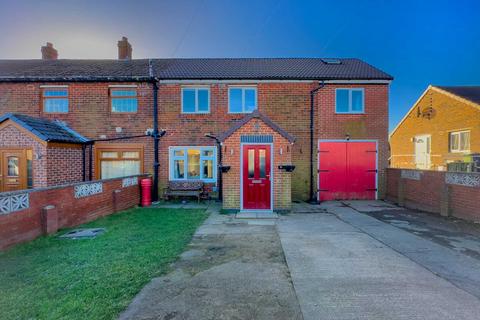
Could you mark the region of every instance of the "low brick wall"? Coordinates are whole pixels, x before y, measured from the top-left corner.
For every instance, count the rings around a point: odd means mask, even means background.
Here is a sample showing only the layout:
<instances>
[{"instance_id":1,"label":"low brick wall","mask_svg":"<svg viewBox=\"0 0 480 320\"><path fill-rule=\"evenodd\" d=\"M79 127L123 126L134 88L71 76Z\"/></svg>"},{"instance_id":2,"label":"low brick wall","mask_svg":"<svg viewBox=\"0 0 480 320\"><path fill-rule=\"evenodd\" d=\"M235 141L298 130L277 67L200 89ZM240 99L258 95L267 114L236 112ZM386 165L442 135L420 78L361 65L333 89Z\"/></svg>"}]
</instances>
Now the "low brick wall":
<instances>
[{"instance_id":1,"label":"low brick wall","mask_svg":"<svg viewBox=\"0 0 480 320\"><path fill-rule=\"evenodd\" d=\"M0 193L0 250L7 248L15 244L31 240L39 236L56 232L59 228L72 227L134 206L140 203L140 194L139 181L144 175L112 179L100 180L43 188L4 193Z\"/></svg>"},{"instance_id":2,"label":"low brick wall","mask_svg":"<svg viewBox=\"0 0 480 320\"><path fill-rule=\"evenodd\" d=\"M480 174L476 173L463 173L421 170L401 169L387 168L387 199L405 207L440 214L444 216L450 216L472 221L480 221Z\"/></svg>"}]
</instances>

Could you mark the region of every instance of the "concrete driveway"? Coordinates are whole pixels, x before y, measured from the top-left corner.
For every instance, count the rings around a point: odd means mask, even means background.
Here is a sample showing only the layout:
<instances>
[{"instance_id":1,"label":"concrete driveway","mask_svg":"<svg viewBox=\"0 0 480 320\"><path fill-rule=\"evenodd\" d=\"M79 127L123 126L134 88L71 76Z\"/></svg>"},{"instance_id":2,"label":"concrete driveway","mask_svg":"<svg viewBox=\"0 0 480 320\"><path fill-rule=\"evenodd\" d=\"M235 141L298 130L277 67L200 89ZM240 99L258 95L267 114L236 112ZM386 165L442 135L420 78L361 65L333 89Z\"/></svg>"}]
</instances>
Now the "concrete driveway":
<instances>
[{"instance_id":1,"label":"concrete driveway","mask_svg":"<svg viewBox=\"0 0 480 320\"><path fill-rule=\"evenodd\" d=\"M297 205L296 213L278 221L277 227L304 319L478 319L480 312L480 261L464 254L386 223L360 212L372 212L387 211L393 216L400 214L402 210L382 202L354 202L349 203L331 202L317 206Z\"/></svg>"},{"instance_id":2,"label":"concrete driveway","mask_svg":"<svg viewBox=\"0 0 480 320\"><path fill-rule=\"evenodd\" d=\"M152 280L119 318L127 319L364 319L480 319L480 226L405 210L380 201L353 201L349 202L328 202L321 205L295 204L293 212L278 219L238 219L234 216L220 215L218 208L210 207L211 216L197 232L188 249L173 266L171 274Z\"/></svg>"}]
</instances>

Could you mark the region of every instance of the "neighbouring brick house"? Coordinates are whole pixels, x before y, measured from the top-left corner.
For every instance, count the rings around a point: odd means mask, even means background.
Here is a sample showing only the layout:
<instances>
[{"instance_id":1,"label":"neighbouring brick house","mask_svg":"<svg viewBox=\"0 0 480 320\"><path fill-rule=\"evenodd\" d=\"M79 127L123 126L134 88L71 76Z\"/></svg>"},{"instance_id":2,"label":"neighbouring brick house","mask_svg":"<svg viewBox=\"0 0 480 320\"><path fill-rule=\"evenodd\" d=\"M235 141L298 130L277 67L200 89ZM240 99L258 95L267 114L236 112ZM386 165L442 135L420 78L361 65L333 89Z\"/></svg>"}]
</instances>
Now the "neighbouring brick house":
<instances>
[{"instance_id":1,"label":"neighbouring brick house","mask_svg":"<svg viewBox=\"0 0 480 320\"><path fill-rule=\"evenodd\" d=\"M391 166L395 168L410 168L445 171L449 166L451 171L469 171L474 170L474 163L471 154L480 154L480 86L458 87L429 86L393 131L390 136L391 156Z\"/></svg>"},{"instance_id":2,"label":"neighbouring brick house","mask_svg":"<svg viewBox=\"0 0 480 320\"><path fill-rule=\"evenodd\" d=\"M358 59L277 58L209 59L131 59L127 39L119 41L119 60L0 60L0 114L12 112L50 120L58 119L89 140L86 151L89 155L86 166L94 178L105 178L143 172L153 174L158 167L159 193L172 180L202 179L210 193L215 194L222 188L225 208L244 210L249 185L269 191L259 203L270 198L272 205L255 209L288 209L292 200L383 197L385 192L385 171L388 161L388 95L391 76ZM158 165L155 166L155 140L158 140Z\"/></svg>"}]
</instances>

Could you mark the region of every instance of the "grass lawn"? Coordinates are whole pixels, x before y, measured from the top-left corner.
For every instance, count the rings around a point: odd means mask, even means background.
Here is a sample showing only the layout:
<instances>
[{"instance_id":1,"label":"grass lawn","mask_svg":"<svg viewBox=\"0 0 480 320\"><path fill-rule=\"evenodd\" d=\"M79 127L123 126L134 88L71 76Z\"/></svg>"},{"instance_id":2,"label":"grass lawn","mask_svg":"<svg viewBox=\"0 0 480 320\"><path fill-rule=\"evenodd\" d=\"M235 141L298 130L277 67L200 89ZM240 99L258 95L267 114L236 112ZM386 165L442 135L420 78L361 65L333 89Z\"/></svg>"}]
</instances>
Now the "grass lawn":
<instances>
[{"instance_id":1,"label":"grass lawn","mask_svg":"<svg viewBox=\"0 0 480 320\"><path fill-rule=\"evenodd\" d=\"M139 208L102 218L84 225L86 227L105 227L108 231L94 239L70 240L61 240L53 236L39 238L31 242L17 246L0 254L0 319L113 319L126 308L131 300L150 279L168 271L169 264L175 260L189 242L194 232L207 216L204 210L170 209L143 209Z\"/></svg>"}]
</instances>

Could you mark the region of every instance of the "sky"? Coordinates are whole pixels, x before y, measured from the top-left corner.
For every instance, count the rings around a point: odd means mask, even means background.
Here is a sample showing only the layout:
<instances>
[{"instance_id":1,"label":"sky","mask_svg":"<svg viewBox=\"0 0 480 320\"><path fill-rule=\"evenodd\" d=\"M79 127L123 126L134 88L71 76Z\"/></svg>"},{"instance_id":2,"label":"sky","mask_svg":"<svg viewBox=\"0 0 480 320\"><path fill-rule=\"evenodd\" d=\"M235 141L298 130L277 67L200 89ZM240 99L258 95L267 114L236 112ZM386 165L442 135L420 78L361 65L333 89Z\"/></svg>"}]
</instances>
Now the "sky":
<instances>
[{"instance_id":1,"label":"sky","mask_svg":"<svg viewBox=\"0 0 480 320\"><path fill-rule=\"evenodd\" d=\"M40 58L40 47L50 41L59 52L59 58L117 59L117 40L126 35L133 46L133 58L204 57L330 57L359 58L394 76L390 92L390 129L393 129L429 84L438 85L480 85L480 0L392 1L353 1L227 0L177 0L135 1L73 0L51 1L0 0L0 59L27 59Z\"/></svg>"}]
</instances>

